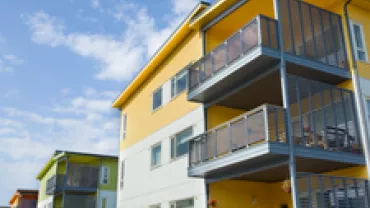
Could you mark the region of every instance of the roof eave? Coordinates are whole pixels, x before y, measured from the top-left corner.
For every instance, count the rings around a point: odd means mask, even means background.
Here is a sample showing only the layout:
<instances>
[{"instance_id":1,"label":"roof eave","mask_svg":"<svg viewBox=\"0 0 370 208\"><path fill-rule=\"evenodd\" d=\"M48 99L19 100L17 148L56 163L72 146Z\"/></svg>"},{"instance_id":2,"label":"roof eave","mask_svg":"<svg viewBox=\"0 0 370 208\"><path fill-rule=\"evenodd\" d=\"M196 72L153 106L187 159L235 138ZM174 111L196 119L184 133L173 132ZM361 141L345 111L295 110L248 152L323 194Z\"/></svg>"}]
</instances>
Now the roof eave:
<instances>
[{"instance_id":1,"label":"roof eave","mask_svg":"<svg viewBox=\"0 0 370 208\"><path fill-rule=\"evenodd\" d=\"M140 85L155 69L182 39L192 30L189 26L189 24L193 16L197 14L204 9L210 5L208 3L201 1L189 14L173 33L158 50L146 65L140 72L131 82L126 88L118 97L113 103L112 106L114 108L121 108L127 100L136 90Z\"/></svg>"}]
</instances>

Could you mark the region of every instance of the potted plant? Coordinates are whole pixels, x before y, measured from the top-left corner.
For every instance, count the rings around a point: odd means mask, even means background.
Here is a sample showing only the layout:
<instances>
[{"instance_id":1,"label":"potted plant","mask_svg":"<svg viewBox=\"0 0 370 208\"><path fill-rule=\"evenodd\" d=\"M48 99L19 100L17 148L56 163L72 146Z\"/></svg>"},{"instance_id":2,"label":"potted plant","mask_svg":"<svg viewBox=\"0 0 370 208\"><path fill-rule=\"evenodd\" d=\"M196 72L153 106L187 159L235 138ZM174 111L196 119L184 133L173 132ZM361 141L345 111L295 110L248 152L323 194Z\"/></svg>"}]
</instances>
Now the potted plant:
<instances>
[{"instance_id":1,"label":"potted plant","mask_svg":"<svg viewBox=\"0 0 370 208\"><path fill-rule=\"evenodd\" d=\"M289 193L291 192L291 181L288 179L287 179L283 181L282 184L282 188L284 192Z\"/></svg>"},{"instance_id":2,"label":"potted plant","mask_svg":"<svg viewBox=\"0 0 370 208\"><path fill-rule=\"evenodd\" d=\"M217 203L215 199L210 199L208 202L209 206L212 207L216 207Z\"/></svg>"}]
</instances>

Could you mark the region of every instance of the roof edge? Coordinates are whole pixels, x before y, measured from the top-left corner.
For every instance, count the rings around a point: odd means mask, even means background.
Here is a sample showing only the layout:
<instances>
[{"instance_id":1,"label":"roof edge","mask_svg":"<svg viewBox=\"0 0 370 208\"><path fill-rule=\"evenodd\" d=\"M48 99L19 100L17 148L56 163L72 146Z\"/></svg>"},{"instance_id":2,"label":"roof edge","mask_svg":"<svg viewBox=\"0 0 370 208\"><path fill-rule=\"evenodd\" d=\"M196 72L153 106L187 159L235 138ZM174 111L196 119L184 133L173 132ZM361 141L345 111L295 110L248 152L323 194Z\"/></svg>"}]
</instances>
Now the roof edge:
<instances>
[{"instance_id":1,"label":"roof edge","mask_svg":"<svg viewBox=\"0 0 370 208\"><path fill-rule=\"evenodd\" d=\"M178 38L184 33L191 30L191 28L187 27L191 20L195 15L199 14L199 12L208 7L210 3L204 1L200 1L184 19L167 39L159 48L149 60L143 68L138 73L128 85L118 96L113 102L112 107L115 108L119 108L123 106L131 94L133 94L140 85L140 78L143 77L145 78L151 74L155 69L157 65L153 64L159 56L163 54L167 57L169 52L165 51L169 44L173 42ZM163 60L159 61L160 64Z\"/></svg>"}]
</instances>

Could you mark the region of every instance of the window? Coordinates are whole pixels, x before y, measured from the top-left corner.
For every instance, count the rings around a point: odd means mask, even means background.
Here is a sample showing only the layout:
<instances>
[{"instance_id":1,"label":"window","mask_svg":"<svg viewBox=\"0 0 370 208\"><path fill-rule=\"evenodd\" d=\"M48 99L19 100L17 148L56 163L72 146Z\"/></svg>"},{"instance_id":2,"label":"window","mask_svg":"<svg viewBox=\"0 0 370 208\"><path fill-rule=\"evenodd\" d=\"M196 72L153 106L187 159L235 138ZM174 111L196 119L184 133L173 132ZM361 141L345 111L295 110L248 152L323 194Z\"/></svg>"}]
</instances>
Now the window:
<instances>
[{"instance_id":1,"label":"window","mask_svg":"<svg viewBox=\"0 0 370 208\"><path fill-rule=\"evenodd\" d=\"M110 171L109 167L105 166L102 166L101 168L101 172L100 183L103 184L108 184L109 182L109 177Z\"/></svg>"},{"instance_id":2,"label":"window","mask_svg":"<svg viewBox=\"0 0 370 208\"><path fill-rule=\"evenodd\" d=\"M352 34L352 41L355 52L356 59L362 61L368 61L368 57L367 54L365 41L364 36L363 29L362 25L352 22L352 28L351 26Z\"/></svg>"},{"instance_id":3,"label":"window","mask_svg":"<svg viewBox=\"0 0 370 208\"><path fill-rule=\"evenodd\" d=\"M187 154L188 150L188 144L186 140L189 138L193 135L193 129L194 128L190 127L175 135L171 138L171 159L173 159L181 156Z\"/></svg>"},{"instance_id":4,"label":"window","mask_svg":"<svg viewBox=\"0 0 370 208\"><path fill-rule=\"evenodd\" d=\"M124 140L126 136L126 128L127 118L127 114L123 114L121 118L121 126L122 124L121 131L121 139Z\"/></svg>"},{"instance_id":5,"label":"window","mask_svg":"<svg viewBox=\"0 0 370 208\"><path fill-rule=\"evenodd\" d=\"M156 90L153 94L153 98L152 109L155 110L161 106L162 106L162 86Z\"/></svg>"},{"instance_id":6,"label":"window","mask_svg":"<svg viewBox=\"0 0 370 208\"><path fill-rule=\"evenodd\" d=\"M120 188L123 189L124 185L124 181L125 167L125 161L121 161L121 167L120 182Z\"/></svg>"},{"instance_id":7,"label":"window","mask_svg":"<svg viewBox=\"0 0 370 208\"><path fill-rule=\"evenodd\" d=\"M178 95L184 91L187 87L187 71L183 71L173 77L171 80L171 98L172 98Z\"/></svg>"},{"instance_id":8,"label":"window","mask_svg":"<svg viewBox=\"0 0 370 208\"><path fill-rule=\"evenodd\" d=\"M170 202L170 208L194 208L194 199L187 199L185 200L180 200L172 202Z\"/></svg>"},{"instance_id":9,"label":"window","mask_svg":"<svg viewBox=\"0 0 370 208\"><path fill-rule=\"evenodd\" d=\"M152 147L151 152L151 167L155 167L160 165L161 163L161 145L160 143Z\"/></svg>"},{"instance_id":10,"label":"window","mask_svg":"<svg viewBox=\"0 0 370 208\"><path fill-rule=\"evenodd\" d=\"M107 208L107 199L108 198L104 197L102 199L102 208Z\"/></svg>"}]
</instances>

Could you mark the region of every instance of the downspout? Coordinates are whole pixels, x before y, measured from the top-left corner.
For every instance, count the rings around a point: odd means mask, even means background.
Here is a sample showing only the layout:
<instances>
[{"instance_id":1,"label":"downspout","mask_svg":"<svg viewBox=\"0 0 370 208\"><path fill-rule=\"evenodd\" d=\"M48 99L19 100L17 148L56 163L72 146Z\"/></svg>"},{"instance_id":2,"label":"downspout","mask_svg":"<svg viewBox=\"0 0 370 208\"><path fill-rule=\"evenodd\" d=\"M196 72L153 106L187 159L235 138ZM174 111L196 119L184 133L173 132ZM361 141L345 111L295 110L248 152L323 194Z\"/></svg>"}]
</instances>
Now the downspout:
<instances>
[{"instance_id":1,"label":"downspout","mask_svg":"<svg viewBox=\"0 0 370 208\"><path fill-rule=\"evenodd\" d=\"M280 51L280 66L281 86L283 102L283 106L285 111L286 137L288 138L289 150L289 170L291 185L291 190L292 202L293 208L298 208L300 207L298 194L296 170L295 149L293 141L292 132L292 125L290 111L289 94L288 89L288 85L286 67L285 53L284 48L283 29L281 23L281 12L279 2L279 0L274 0L275 15L277 18L277 22L278 36Z\"/></svg>"},{"instance_id":2,"label":"downspout","mask_svg":"<svg viewBox=\"0 0 370 208\"><path fill-rule=\"evenodd\" d=\"M361 88L360 83L360 78L357 66L357 62L355 58L355 53L352 41L352 35L350 27L350 22L348 10L348 5L353 1L351 0L347 0L345 4L344 5L344 13L346 21L347 31L347 35L348 35L351 52L352 68L352 74L351 72L354 89L355 94L356 110L359 121L360 134L362 142L365 159L367 170L368 178L370 178L370 152L367 129L368 129L366 118L366 114L364 108L364 104L362 99L363 97Z\"/></svg>"}]
</instances>

